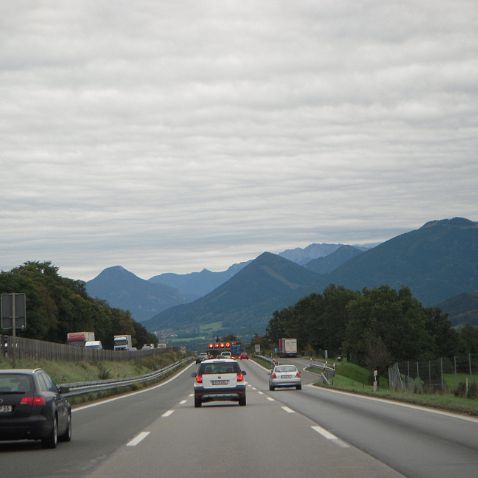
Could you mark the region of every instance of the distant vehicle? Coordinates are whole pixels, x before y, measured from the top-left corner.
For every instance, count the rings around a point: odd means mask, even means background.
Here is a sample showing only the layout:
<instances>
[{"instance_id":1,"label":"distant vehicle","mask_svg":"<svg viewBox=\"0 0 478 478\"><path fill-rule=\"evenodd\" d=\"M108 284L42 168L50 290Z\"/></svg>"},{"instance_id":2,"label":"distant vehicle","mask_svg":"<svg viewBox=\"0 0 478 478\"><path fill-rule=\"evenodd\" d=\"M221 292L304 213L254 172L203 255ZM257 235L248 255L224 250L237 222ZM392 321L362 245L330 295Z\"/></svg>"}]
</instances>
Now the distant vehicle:
<instances>
[{"instance_id":1,"label":"distant vehicle","mask_svg":"<svg viewBox=\"0 0 478 478\"><path fill-rule=\"evenodd\" d=\"M236 343L231 345L231 354L232 358L239 358L241 354L241 344Z\"/></svg>"},{"instance_id":2,"label":"distant vehicle","mask_svg":"<svg viewBox=\"0 0 478 478\"><path fill-rule=\"evenodd\" d=\"M125 350L127 351L132 349L132 340L131 335L127 335L124 334L120 335L114 335L114 344L113 348L115 351L120 350Z\"/></svg>"},{"instance_id":3,"label":"distant vehicle","mask_svg":"<svg viewBox=\"0 0 478 478\"><path fill-rule=\"evenodd\" d=\"M269 377L269 390L273 391L276 388L281 388L294 387L298 390L301 390L302 386L301 381L301 374L295 365L276 365L271 371Z\"/></svg>"},{"instance_id":4,"label":"distant vehicle","mask_svg":"<svg viewBox=\"0 0 478 478\"><path fill-rule=\"evenodd\" d=\"M246 387L244 377L246 372L241 370L239 364L236 360L228 359L210 359L202 362L198 368L198 371L191 375L195 377L194 386L194 403L196 408L201 407L202 403L212 401L238 401L240 406L246 406Z\"/></svg>"},{"instance_id":5,"label":"distant vehicle","mask_svg":"<svg viewBox=\"0 0 478 478\"><path fill-rule=\"evenodd\" d=\"M67 344L79 347L85 347L86 342L95 341L95 332L71 332L67 334Z\"/></svg>"},{"instance_id":6,"label":"distant vehicle","mask_svg":"<svg viewBox=\"0 0 478 478\"><path fill-rule=\"evenodd\" d=\"M200 352L196 357L196 364L200 363L205 360L209 358L209 354L206 352Z\"/></svg>"},{"instance_id":7,"label":"distant vehicle","mask_svg":"<svg viewBox=\"0 0 478 478\"><path fill-rule=\"evenodd\" d=\"M154 344L145 344L143 345L141 350L146 350L155 349Z\"/></svg>"},{"instance_id":8,"label":"distant vehicle","mask_svg":"<svg viewBox=\"0 0 478 478\"><path fill-rule=\"evenodd\" d=\"M243 352L241 353L239 358L242 360L245 359L249 359L249 357L247 353L245 352Z\"/></svg>"},{"instance_id":9,"label":"distant vehicle","mask_svg":"<svg viewBox=\"0 0 478 478\"><path fill-rule=\"evenodd\" d=\"M103 349L101 341L89 341L85 343L85 349L101 350Z\"/></svg>"},{"instance_id":10,"label":"distant vehicle","mask_svg":"<svg viewBox=\"0 0 478 478\"><path fill-rule=\"evenodd\" d=\"M40 369L29 370L21 369L0 370L0 440L41 440L44 448L56 448L58 441L70 441L72 436L71 405L61 394L68 392L68 388L58 388L46 372Z\"/></svg>"},{"instance_id":11,"label":"distant vehicle","mask_svg":"<svg viewBox=\"0 0 478 478\"><path fill-rule=\"evenodd\" d=\"M228 359L232 358L232 353L229 351L223 351L222 353L221 351L220 357L223 358L230 358Z\"/></svg>"},{"instance_id":12,"label":"distant vehicle","mask_svg":"<svg viewBox=\"0 0 478 478\"><path fill-rule=\"evenodd\" d=\"M278 344L279 357L297 357L297 338L280 338Z\"/></svg>"}]
</instances>

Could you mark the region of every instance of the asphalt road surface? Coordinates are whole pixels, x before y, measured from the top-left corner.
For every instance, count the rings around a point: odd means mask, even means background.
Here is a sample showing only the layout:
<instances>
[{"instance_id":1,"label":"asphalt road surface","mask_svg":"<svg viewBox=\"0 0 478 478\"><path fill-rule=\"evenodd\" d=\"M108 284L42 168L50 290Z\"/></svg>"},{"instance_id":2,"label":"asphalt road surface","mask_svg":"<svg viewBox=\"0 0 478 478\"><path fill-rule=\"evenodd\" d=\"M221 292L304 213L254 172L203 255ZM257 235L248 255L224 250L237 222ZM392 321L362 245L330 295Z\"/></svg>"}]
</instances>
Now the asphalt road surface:
<instances>
[{"instance_id":1,"label":"asphalt road surface","mask_svg":"<svg viewBox=\"0 0 478 478\"><path fill-rule=\"evenodd\" d=\"M277 477L317 476L324 477L442 477L478 477L478 420L462 418L319 389L307 384L317 377L304 372L304 385L301 391L292 390L268 391L267 371L251 361L244 361L240 363L247 372L247 407L239 407L236 403L212 402L195 409L193 404L191 372L196 369L193 364L181 374L158 386L97 404L76 408L73 415L73 442L60 444L56 450L43 450L38 444L30 442L0 442L0 468L2 477L98 477L163 476L246 477L250 476Z\"/></svg>"}]
</instances>

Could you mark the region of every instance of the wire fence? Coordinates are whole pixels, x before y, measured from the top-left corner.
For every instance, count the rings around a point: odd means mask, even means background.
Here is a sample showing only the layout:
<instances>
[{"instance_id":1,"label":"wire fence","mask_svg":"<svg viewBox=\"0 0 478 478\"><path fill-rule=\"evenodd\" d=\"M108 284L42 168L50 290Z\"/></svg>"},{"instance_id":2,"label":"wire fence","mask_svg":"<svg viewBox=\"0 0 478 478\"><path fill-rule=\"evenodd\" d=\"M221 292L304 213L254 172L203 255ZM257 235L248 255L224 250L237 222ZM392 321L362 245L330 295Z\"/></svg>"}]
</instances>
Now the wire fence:
<instances>
[{"instance_id":1,"label":"wire fence","mask_svg":"<svg viewBox=\"0 0 478 478\"><path fill-rule=\"evenodd\" d=\"M448 357L444 357L433 360L423 361L405 361L396 363L388 369L389 381L390 389L415 392L438 392L454 391L462 384L469 384L478 383L478 355L468 354L458 356Z\"/></svg>"},{"instance_id":2,"label":"wire fence","mask_svg":"<svg viewBox=\"0 0 478 478\"><path fill-rule=\"evenodd\" d=\"M87 349L75 346L19 337L4 336L0 336L0 357L18 360L22 359L76 361L127 361L156 356L169 351L177 351L177 348L169 348L126 351L101 350Z\"/></svg>"}]
</instances>

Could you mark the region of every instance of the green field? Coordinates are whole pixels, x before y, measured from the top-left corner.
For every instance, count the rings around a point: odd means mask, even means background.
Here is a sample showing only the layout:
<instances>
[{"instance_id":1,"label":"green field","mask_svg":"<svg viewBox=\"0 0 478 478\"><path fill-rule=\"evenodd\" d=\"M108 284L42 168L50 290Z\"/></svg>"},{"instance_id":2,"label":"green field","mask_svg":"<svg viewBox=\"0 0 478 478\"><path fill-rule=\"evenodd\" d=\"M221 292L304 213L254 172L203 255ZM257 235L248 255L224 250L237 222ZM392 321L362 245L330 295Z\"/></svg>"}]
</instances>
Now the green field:
<instances>
[{"instance_id":1,"label":"green field","mask_svg":"<svg viewBox=\"0 0 478 478\"><path fill-rule=\"evenodd\" d=\"M219 330L221 329L223 324L222 321L215 321L217 322L213 322L205 324L200 325L199 330L200 328L200 332L210 332L215 330Z\"/></svg>"}]
</instances>

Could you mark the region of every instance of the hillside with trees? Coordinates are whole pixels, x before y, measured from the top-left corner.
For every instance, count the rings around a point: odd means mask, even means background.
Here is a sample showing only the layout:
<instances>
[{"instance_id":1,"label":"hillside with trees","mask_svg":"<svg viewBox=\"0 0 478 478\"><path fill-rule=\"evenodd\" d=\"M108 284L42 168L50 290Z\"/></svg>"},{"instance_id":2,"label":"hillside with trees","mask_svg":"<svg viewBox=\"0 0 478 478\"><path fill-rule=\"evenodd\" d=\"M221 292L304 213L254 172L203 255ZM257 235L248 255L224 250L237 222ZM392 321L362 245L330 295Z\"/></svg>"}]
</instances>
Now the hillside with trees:
<instances>
[{"instance_id":1,"label":"hillside with trees","mask_svg":"<svg viewBox=\"0 0 478 478\"><path fill-rule=\"evenodd\" d=\"M18 292L26 294L27 320L27 326L25 330L16 330L19 336L61 343L65 343L67 333L73 331L94 331L97 340L101 340L105 348L113 348L113 334L130 334L133 338L133 344L140 347L145 343L152 343L157 341L155 336L147 332L143 326L133 320L129 312L111 307L104 301L92 298L87 294L84 282L62 277L58 274L58 269L49 262L28 262L7 272L0 272L0 293Z\"/></svg>"},{"instance_id":2,"label":"hillside with trees","mask_svg":"<svg viewBox=\"0 0 478 478\"><path fill-rule=\"evenodd\" d=\"M407 287L396 290L387 286L359 291L355 291L332 285L319 294L312 294L302 299L295 305L275 312L267 327L267 337L275 344L280 337L297 337L301 350L320 351L328 350L331 356L343 355L355 362L373 368L383 369L392 362L416 359L429 359L442 356L450 356L459 352L472 352L477 344L469 343L469 328L454 330L447 316L438 309L423 307Z\"/></svg>"}]
</instances>

